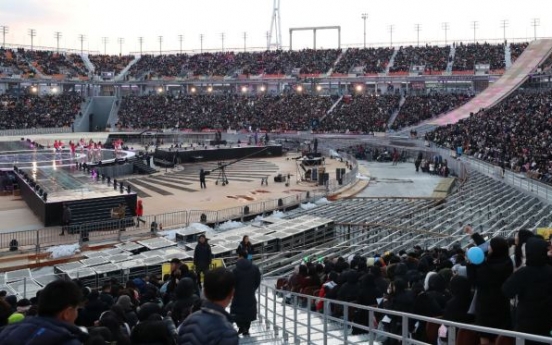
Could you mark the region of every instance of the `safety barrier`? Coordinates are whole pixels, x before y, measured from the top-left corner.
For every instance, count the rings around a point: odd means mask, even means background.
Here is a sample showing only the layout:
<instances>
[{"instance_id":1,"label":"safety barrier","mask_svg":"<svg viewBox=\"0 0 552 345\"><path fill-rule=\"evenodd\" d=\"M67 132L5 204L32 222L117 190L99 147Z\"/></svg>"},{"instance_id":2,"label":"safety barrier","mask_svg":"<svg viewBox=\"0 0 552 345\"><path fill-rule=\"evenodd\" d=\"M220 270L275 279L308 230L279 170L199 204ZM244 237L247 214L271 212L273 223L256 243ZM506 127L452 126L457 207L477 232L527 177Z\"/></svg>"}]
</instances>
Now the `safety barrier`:
<instances>
[{"instance_id":1,"label":"safety barrier","mask_svg":"<svg viewBox=\"0 0 552 345\"><path fill-rule=\"evenodd\" d=\"M443 325L447 327L447 339L441 339L444 343L452 345L466 343L465 336L471 336L478 340L478 333L487 333L510 339L517 345L523 345L527 341L532 341L550 344L552 338L541 336L448 321L440 319L399 312L361 305L322 298L315 296L279 290L263 281L257 293L258 317L268 330L287 343L293 343L325 345L330 343L351 344L365 343L370 344L379 344L383 338L394 339L403 344L436 344L438 334L434 335L435 339L430 339L427 343L413 338L410 332L412 326L419 322L433 325L437 327ZM395 321L397 326L396 330L392 333L379 327L377 319L381 320L384 316ZM311 307L317 302L322 302L323 308L321 312L312 311ZM339 311L340 317L333 316L331 310ZM363 335L354 335L352 329L357 331Z\"/></svg>"}]
</instances>

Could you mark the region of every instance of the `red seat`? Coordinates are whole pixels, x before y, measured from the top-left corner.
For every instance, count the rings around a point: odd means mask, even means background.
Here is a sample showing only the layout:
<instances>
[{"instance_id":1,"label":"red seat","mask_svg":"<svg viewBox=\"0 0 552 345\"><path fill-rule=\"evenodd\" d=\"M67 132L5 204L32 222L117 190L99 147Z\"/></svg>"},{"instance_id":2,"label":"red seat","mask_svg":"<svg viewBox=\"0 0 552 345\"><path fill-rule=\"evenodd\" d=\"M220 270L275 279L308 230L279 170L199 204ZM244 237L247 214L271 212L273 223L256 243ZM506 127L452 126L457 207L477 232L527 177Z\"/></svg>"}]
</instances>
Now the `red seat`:
<instances>
[{"instance_id":1,"label":"red seat","mask_svg":"<svg viewBox=\"0 0 552 345\"><path fill-rule=\"evenodd\" d=\"M479 335L475 332L470 330L464 329L460 329L457 334L456 341L456 345L479 345Z\"/></svg>"}]
</instances>

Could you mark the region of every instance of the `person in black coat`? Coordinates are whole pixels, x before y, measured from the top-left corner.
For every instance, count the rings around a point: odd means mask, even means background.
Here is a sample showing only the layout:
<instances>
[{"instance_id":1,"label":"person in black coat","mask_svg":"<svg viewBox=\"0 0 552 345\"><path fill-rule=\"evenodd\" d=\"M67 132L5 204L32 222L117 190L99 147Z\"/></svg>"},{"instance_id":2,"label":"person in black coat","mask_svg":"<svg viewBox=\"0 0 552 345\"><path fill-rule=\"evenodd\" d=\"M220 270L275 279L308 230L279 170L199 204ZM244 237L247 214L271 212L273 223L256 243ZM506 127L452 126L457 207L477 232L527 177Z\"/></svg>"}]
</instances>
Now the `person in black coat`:
<instances>
[{"instance_id":1,"label":"person in black coat","mask_svg":"<svg viewBox=\"0 0 552 345\"><path fill-rule=\"evenodd\" d=\"M257 308L257 302L255 296L255 291L259 288L261 280L261 273L257 266L243 256L243 252L241 252L235 268L233 271L236 282L234 298L233 298L230 311L238 327L238 334L243 334L243 336L249 336L249 329L252 321L256 320Z\"/></svg>"},{"instance_id":2,"label":"person in black coat","mask_svg":"<svg viewBox=\"0 0 552 345\"><path fill-rule=\"evenodd\" d=\"M467 271L468 277L474 285L476 290L475 305L475 324L480 326L510 330L510 300L502 292L502 286L513 272L513 263L509 256L508 243L504 238L499 237L495 237L491 239L486 260L481 265L467 264ZM485 334L480 334L480 338L481 344L489 344L497 335Z\"/></svg>"},{"instance_id":3,"label":"person in black coat","mask_svg":"<svg viewBox=\"0 0 552 345\"><path fill-rule=\"evenodd\" d=\"M450 290L452 297L446 304L444 311L443 318L445 320L463 323L473 323L473 315L468 314L468 313L473 296L472 296L470 280L460 275L455 275L450 282Z\"/></svg>"},{"instance_id":4,"label":"person in black coat","mask_svg":"<svg viewBox=\"0 0 552 345\"><path fill-rule=\"evenodd\" d=\"M198 242L194 250L194 265L198 280L198 285L201 286L201 274L206 275L204 274L208 271L211 264L213 255L212 254L211 248L205 235L201 234L198 239Z\"/></svg>"},{"instance_id":5,"label":"person in black coat","mask_svg":"<svg viewBox=\"0 0 552 345\"><path fill-rule=\"evenodd\" d=\"M236 253L249 260L252 260L252 256L254 252L253 247L247 235L244 235L242 240L239 244L238 249L237 247Z\"/></svg>"},{"instance_id":6,"label":"person in black coat","mask_svg":"<svg viewBox=\"0 0 552 345\"><path fill-rule=\"evenodd\" d=\"M548 244L540 238L536 237L531 237L526 241L525 250L526 259L525 266L516 271L513 275L508 278L502 287L502 291L506 297L511 298L518 297L517 311L515 317L515 331L529 333L538 335L549 336L552 329L552 268L548 263L547 250Z\"/></svg>"}]
</instances>

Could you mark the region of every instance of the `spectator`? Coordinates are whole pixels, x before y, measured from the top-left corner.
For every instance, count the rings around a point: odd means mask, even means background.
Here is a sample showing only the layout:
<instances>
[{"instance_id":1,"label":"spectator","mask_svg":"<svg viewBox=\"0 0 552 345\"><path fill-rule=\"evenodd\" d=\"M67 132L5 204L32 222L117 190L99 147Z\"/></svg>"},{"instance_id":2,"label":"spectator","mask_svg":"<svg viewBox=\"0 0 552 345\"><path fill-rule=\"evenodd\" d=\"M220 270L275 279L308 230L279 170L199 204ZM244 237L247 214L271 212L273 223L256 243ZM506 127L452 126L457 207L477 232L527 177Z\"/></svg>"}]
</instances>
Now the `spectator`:
<instances>
[{"instance_id":1,"label":"spectator","mask_svg":"<svg viewBox=\"0 0 552 345\"><path fill-rule=\"evenodd\" d=\"M251 261L252 261L253 257L252 257L254 252L253 247L247 235L244 235L242 241L240 242L236 252L239 256L247 259Z\"/></svg>"},{"instance_id":2,"label":"spectator","mask_svg":"<svg viewBox=\"0 0 552 345\"><path fill-rule=\"evenodd\" d=\"M210 245L208 244L208 240L204 234L201 234L198 239L198 242L194 250L194 264L197 276L197 281L200 288L201 288L201 275L202 273L204 278L207 271L208 271L212 262L213 255L212 254Z\"/></svg>"},{"instance_id":3,"label":"spectator","mask_svg":"<svg viewBox=\"0 0 552 345\"><path fill-rule=\"evenodd\" d=\"M342 56L334 69L334 72L344 74L354 73L355 67L361 67L363 73L370 74L384 73L393 53L393 48L365 48L361 49L357 48L349 48Z\"/></svg>"},{"instance_id":4,"label":"spectator","mask_svg":"<svg viewBox=\"0 0 552 345\"><path fill-rule=\"evenodd\" d=\"M82 299L82 294L78 286L72 282L60 280L48 284L42 291L39 298L38 307L38 316L26 319L22 322L6 327L0 334L0 345L14 345L23 343L31 345L35 344L46 345L52 344L77 345L86 340L87 336L83 331L74 324L78 314L78 306Z\"/></svg>"},{"instance_id":5,"label":"spectator","mask_svg":"<svg viewBox=\"0 0 552 345\"><path fill-rule=\"evenodd\" d=\"M548 245L543 239L536 237L530 237L526 243L526 254L527 258L525 267L519 269L505 281L502 287L502 291L507 298L517 298L517 307L515 310L515 320L514 331L546 336L550 336L550 331L552 328L552 268L548 263L548 259L547 255ZM536 344L536 342L525 342L529 344Z\"/></svg>"},{"instance_id":6,"label":"spectator","mask_svg":"<svg viewBox=\"0 0 552 345\"><path fill-rule=\"evenodd\" d=\"M391 72L410 72L413 66L425 67L423 71L428 72L438 71L441 72L446 70L449 59L450 51L451 50L450 46L442 47L425 45L425 47L417 47L409 46L405 47L401 46L394 60L394 65L388 70Z\"/></svg>"},{"instance_id":7,"label":"spectator","mask_svg":"<svg viewBox=\"0 0 552 345\"><path fill-rule=\"evenodd\" d=\"M491 70L505 70L505 57L504 44L493 45L486 43L482 44L478 43L474 44L465 44L461 43L456 45L453 66L453 71L475 71L475 64L489 64Z\"/></svg>"},{"instance_id":8,"label":"spectator","mask_svg":"<svg viewBox=\"0 0 552 345\"><path fill-rule=\"evenodd\" d=\"M519 57L527 47L529 44L528 42L524 42L522 43L511 43L510 46L511 62L514 63Z\"/></svg>"},{"instance_id":9,"label":"spectator","mask_svg":"<svg viewBox=\"0 0 552 345\"><path fill-rule=\"evenodd\" d=\"M233 273L223 268L217 268L206 273L204 283L204 293L206 300L201 309L187 318L179 328L177 344L182 345L237 345L239 342L238 334L232 326L229 314L224 310L230 303L234 295L235 279Z\"/></svg>"},{"instance_id":10,"label":"spectator","mask_svg":"<svg viewBox=\"0 0 552 345\"><path fill-rule=\"evenodd\" d=\"M255 296L255 291L259 288L261 280L261 274L257 266L253 264L245 255L245 251L239 251L235 269L233 271L235 282L235 291L230 310L233 317L238 327L238 334L245 336L249 336L249 330L252 321L256 320L257 310L257 302Z\"/></svg>"},{"instance_id":11,"label":"spectator","mask_svg":"<svg viewBox=\"0 0 552 345\"><path fill-rule=\"evenodd\" d=\"M89 55L89 60L94 66L94 74L99 76L106 72L110 72L117 76L120 72L135 58L133 55L117 56L119 55Z\"/></svg>"}]
</instances>

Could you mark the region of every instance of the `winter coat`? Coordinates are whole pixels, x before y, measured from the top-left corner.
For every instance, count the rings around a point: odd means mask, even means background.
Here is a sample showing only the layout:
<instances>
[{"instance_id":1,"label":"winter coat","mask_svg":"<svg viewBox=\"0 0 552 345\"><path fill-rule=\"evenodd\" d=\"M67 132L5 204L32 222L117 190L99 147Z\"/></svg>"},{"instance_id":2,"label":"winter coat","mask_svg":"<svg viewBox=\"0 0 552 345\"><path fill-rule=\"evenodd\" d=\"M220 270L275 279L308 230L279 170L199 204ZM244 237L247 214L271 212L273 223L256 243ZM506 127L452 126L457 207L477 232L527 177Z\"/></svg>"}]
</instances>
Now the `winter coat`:
<instances>
[{"instance_id":1,"label":"winter coat","mask_svg":"<svg viewBox=\"0 0 552 345\"><path fill-rule=\"evenodd\" d=\"M349 270L343 273L345 277L346 281L341 287L338 292L337 298L341 301L352 302L357 300L359 293L359 286L358 282L359 276L357 272L352 270Z\"/></svg>"},{"instance_id":2,"label":"winter coat","mask_svg":"<svg viewBox=\"0 0 552 345\"><path fill-rule=\"evenodd\" d=\"M445 320L463 323L469 323L473 322L473 315L468 314L472 299L471 285L468 279L462 276L454 276L450 282L450 289L452 297L446 304L444 311L443 318Z\"/></svg>"},{"instance_id":3,"label":"winter coat","mask_svg":"<svg viewBox=\"0 0 552 345\"><path fill-rule=\"evenodd\" d=\"M510 301L502 292L502 285L509 277L513 271L513 265L512 260L506 255L497 256L490 255L486 261L479 265L467 264L467 270L468 276L474 285L476 290L475 307L475 324L481 326L505 329L510 329Z\"/></svg>"},{"instance_id":4,"label":"winter coat","mask_svg":"<svg viewBox=\"0 0 552 345\"><path fill-rule=\"evenodd\" d=\"M194 265L196 266L196 270L207 270L211 264L212 260L212 254L210 245L208 245L207 240L203 243L198 242L195 248L194 253Z\"/></svg>"},{"instance_id":5,"label":"winter coat","mask_svg":"<svg viewBox=\"0 0 552 345\"><path fill-rule=\"evenodd\" d=\"M220 306L208 301L206 301L200 310L190 315L179 327L177 345L239 345L239 338L237 332L233 327L230 320L230 315Z\"/></svg>"},{"instance_id":6,"label":"winter coat","mask_svg":"<svg viewBox=\"0 0 552 345\"><path fill-rule=\"evenodd\" d=\"M526 254L526 259L525 266L519 269L506 281L502 287L502 291L506 297L511 298L517 296L518 300L517 309L515 317L515 330L521 332L530 333L540 335L548 336L552 327L552 267L547 264L548 260L547 255L547 244L544 240L537 238L529 238L525 244Z\"/></svg>"},{"instance_id":7,"label":"winter coat","mask_svg":"<svg viewBox=\"0 0 552 345\"><path fill-rule=\"evenodd\" d=\"M233 317L236 322L248 322L256 320L257 306L255 292L260 285L261 275L257 266L253 264L247 259L241 258L236 262L236 266L233 271L236 283L235 286L235 291L230 310Z\"/></svg>"},{"instance_id":8,"label":"winter coat","mask_svg":"<svg viewBox=\"0 0 552 345\"><path fill-rule=\"evenodd\" d=\"M22 344L29 345L81 345L89 335L76 326L50 317L33 317L26 319L22 322L7 326L0 334L0 345L18 345Z\"/></svg>"},{"instance_id":9,"label":"winter coat","mask_svg":"<svg viewBox=\"0 0 552 345\"><path fill-rule=\"evenodd\" d=\"M241 254L242 257L247 258L248 258L248 255L253 255L254 253L252 245L250 242L246 243L245 244L242 240L239 245L237 249L236 248L236 252L239 256Z\"/></svg>"}]
</instances>

